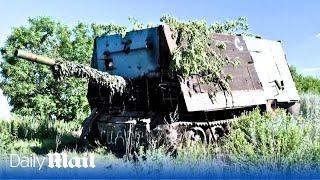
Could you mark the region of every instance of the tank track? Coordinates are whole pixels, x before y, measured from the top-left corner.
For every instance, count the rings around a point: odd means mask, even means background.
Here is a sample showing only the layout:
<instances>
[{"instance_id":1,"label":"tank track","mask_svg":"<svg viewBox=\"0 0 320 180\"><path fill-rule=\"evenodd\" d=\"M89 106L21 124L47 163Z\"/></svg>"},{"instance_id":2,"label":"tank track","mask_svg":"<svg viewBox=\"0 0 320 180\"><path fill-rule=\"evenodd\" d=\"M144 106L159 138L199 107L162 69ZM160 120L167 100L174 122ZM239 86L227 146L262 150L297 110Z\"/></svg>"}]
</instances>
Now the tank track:
<instances>
[{"instance_id":1,"label":"tank track","mask_svg":"<svg viewBox=\"0 0 320 180\"><path fill-rule=\"evenodd\" d=\"M223 136L227 133L229 128L229 124L235 121L237 119L223 119L225 120L220 120L208 122L199 122L179 121L175 122L162 126L162 135L156 135L157 138L162 137L160 138L167 140L163 144L170 149L175 149L182 144L186 143L187 147L195 142L201 142L205 144L218 143Z\"/></svg>"},{"instance_id":2,"label":"tank track","mask_svg":"<svg viewBox=\"0 0 320 180\"><path fill-rule=\"evenodd\" d=\"M172 126L178 126L195 127L206 127L208 126L208 122L192 122L181 121L177 122L171 123ZM227 119L223 120L220 120L209 122L209 126L214 127L212 126L221 125L228 124L235 121L235 119Z\"/></svg>"},{"instance_id":3,"label":"tank track","mask_svg":"<svg viewBox=\"0 0 320 180\"><path fill-rule=\"evenodd\" d=\"M218 120L209 122L201 121L203 122L197 122L179 121L168 124L163 124L152 130L150 130L149 121L144 123L140 120L140 124L135 121L127 121L119 123L116 122L112 123L106 123L103 121L97 121L97 123L102 123L93 132L101 132L94 135L93 142L97 143L100 145L106 146L114 152L121 155L130 153L140 148L135 145L144 145L146 147L150 146L150 141L151 143L153 139L157 142L155 146L159 146L163 144L171 149L176 149L180 142L185 142L186 139L193 141L198 141L200 138L202 142L209 143L214 142L212 143L218 142L219 138L224 135L226 131L229 124L235 121L235 119L226 119L222 120ZM124 144L123 147L119 148L116 139L111 139L117 136L119 136L118 133L111 135L114 132L110 132L106 134L100 133L107 129L107 126L110 126L112 130L118 127L121 132L125 131L129 133L122 134L121 138ZM160 134L154 134L154 129L159 129ZM217 128L223 130L218 133ZM125 128L129 126L131 127L129 130ZM131 134L132 136L127 137L128 134ZM163 142L167 140L169 142ZM99 141L95 140L99 139ZM111 144L108 142L112 142Z\"/></svg>"}]
</instances>

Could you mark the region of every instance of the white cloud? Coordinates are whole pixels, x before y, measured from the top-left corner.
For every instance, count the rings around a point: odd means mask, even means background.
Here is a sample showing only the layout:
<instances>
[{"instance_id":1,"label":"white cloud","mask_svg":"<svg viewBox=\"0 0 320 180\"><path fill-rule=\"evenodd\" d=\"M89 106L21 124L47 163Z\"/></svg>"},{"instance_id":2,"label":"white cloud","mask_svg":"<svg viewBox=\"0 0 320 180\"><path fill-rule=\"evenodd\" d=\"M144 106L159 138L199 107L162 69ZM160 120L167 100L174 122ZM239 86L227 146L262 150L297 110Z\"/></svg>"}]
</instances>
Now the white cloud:
<instances>
[{"instance_id":1,"label":"white cloud","mask_svg":"<svg viewBox=\"0 0 320 180\"><path fill-rule=\"evenodd\" d=\"M10 112L11 108L8 103L7 99L3 94L1 88L0 91L0 112L1 110L0 115L0 120L9 120L11 116Z\"/></svg>"},{"instance_id":2,"label":"white cloud","mask_svg":"<svg viewBox=\"0 0 320 180\"><path fill-rule=\"evenodd\" d=\"M320 33L317 33L319 34L315 34L317 35L314 37L319 38L320 38Z\"/></svg>"}]
</instances>

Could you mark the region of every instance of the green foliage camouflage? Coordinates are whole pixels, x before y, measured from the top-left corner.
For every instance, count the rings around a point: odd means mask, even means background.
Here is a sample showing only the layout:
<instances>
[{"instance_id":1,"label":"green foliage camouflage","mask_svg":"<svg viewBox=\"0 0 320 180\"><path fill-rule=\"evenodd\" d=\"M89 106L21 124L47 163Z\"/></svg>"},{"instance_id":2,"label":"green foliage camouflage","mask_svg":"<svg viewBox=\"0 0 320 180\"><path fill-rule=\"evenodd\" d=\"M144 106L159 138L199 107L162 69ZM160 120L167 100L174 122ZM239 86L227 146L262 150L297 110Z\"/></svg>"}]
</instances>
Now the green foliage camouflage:
<instances>
[{"instance_id":1,"label":"green foliage camouflage","mask_svg":"<svg viewBox=\"0 0 320 180\"><path fill-rule=\"evenodd\" d=\"M120 76L112 75L106 72L99 71L96 69L88 67L90 66L85 66L81 64L70 62L66 61L68 62L57 62L52 66L53 73L56 79L63 80L64 77L72 77L85 78L89 78L91 82L92 82L101 86L105 87L111 97L116 93L123 94L125 90L126 86L126 82L124 78Z\"/></svg>"},{"instance_id":2,"label":"green foliage camouflage","mask_svg":"<svg viewBox=\"0 0 320 180\"><path fill-rule=\"evenodd\" d=\"M215 87L210 94L213 96L215 92L219 89L223 90L230 94L232 94L227 81L233 80L231 76L223 72L223 68L229 64L236 66L240 62L236 59L230 59L229 57L225 56L223 52L226 46L223 42L215 41L213 43L211 37L213 33L221 33L236 34L234 33L248 34L248 25L245 18L241 18L228 22L220 24L221 23L216 23L209 25L204 21L197 21L183 22L169 16L163 16L160 21L170 26L170 28L174 30L173 38L177 38L178 47L174 52L170 68L184 78L196 74L200 75L201 78L204 83L214 83Z\"/></svg>"},{"instance_id":3,"label":"green foliage camouflage","mask_svg":"<svg viewBox=\"0 0 320 180\"><path fill-rule=\"evenodd\" d=\"M71 60L78 63L89 64L94 37L101 34L117 32L122 34L126 33L126 28L114 25L99 25L93 24L89 26L81 23L72 28L67 27L46 17L39 18L31 18L28 25L14 28L12 34L8 37L5 47L8 53L3 57L4 61L1 65L1 73L3 77L0 86L8 97L15 113L24 116L10 121L0 121L0 149L2 153L14 152L25 153L45 153L56 150L59 144L56 140L61 138L60 146L64 146L70 142L75 142L71 133L79 129L79 123L51 121L57 119L71 120L85 117L89 109L85 98L86 88L86 79L67 78L59 82L52 78L52 73L48 67L24 61L18 61L12 58L11 54L15 48L22 48L40 54L50 56L51 58ZM305 168L318 168L320 161L320 126L320 98L318 94L301 94L301 116L295 117L290 116L280 109L272 114L268 113L262 114L259 110L243 115L232 125L229 133L225 138L221 147L201 145L182 149L175 159L165 154L163 149L148 150L145 154L146 161L140 161L136 164L130 164L125 167L133 167L134 172L149 171L153 168L158 172L167 168L173 170L179 166L187 167L193 172L199 173L199 170L213 172L220 170L224 171L229 168L231 172L240 167L231 166L232 162L245 169L249 167L260 168L262 172L266 172L268 167L258 164L270 164L270 168L291 167L296 163L305 164ZM311 91L319 93L319 79L311 77L304 77L293 68L290 69L299 92ZM221 24L215 24L216 32L233 32L236 23L231 25ZM179 56L178 65L191 63L185 61L187 56L198 56L187 49ZM184 70L175 65L171 66L181 72L193 73L200 71L191 64L188 69ZM200 25L196 23L190 29ZM137 28L141 27L137 23Z\"/></svg>"}]
</instances>

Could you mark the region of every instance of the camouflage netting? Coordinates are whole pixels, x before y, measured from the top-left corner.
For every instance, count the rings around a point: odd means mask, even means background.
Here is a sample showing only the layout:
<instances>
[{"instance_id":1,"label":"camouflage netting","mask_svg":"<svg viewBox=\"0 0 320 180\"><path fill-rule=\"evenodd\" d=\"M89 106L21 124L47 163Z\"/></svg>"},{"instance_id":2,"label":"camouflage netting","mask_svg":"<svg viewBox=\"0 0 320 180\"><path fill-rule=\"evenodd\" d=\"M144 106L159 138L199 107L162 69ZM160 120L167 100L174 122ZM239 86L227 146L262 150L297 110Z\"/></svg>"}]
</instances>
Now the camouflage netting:
<instances>
[{"instance_id":1,"label":"camouflage netting","mask_svg":"<svg viewBox=\"0 0 320 180\"><path fill-rule=\"evenodd\" d=\"M84 65L79 64L71 62L58 62L53 65L52 69L53 71L54 77L58 79L62 79L64 77L74 77L85 78L89 78L95 83L105 87L109 89L109 91L110 95L114 95L112 94L118 93L122 94L125 90L126 86L126 82L124 78L120 76L112 75L106 72L102 72Z\"/></svg>"}]
</instances>

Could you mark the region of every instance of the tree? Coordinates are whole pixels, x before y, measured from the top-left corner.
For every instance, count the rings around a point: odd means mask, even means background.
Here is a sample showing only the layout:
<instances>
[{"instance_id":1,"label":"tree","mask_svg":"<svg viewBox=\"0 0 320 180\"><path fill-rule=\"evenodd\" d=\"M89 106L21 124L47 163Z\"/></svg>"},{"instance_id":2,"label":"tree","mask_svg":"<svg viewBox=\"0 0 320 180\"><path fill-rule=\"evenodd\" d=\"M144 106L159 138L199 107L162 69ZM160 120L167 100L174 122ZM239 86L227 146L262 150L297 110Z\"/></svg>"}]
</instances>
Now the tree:
<instances>
[{"instance_id":1,"label":"tree","mask_svg":"<svg viewBox=\"0 0 320 180\"><path fill-rule=\"evenodd\" d=\"M86 79L67 78L62 81L58 81L53 78L50 67L26 61L14 59L12 55L15 49L23 49L37 54L49 56L54 59L73 61L87 65L89 65L93 46L93 42L95 37L104 33L123 32L125 28L111 24L107 25L99 25L95 24L87 25L83 23L78 23L75 27L70 28L47 17L39 17L37 18L29 18L27 26L22 26L14 29L6 41L4 49L7 51L3 56L4 61L0 66L3 79L0 84L0 87L5 95L9 98L9 103L13 107L12 111L17 114L30 116L36 119L53 120L83 120L88 114L89 108L86 97L87 81Z\"/></svg>"}]
</instances>

